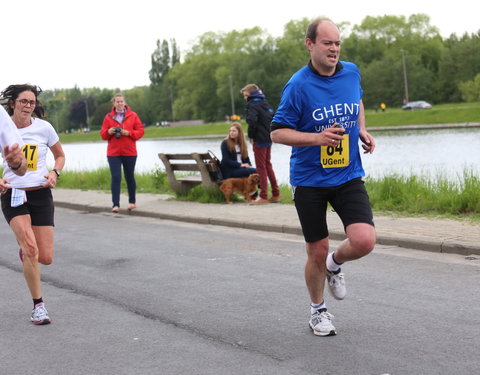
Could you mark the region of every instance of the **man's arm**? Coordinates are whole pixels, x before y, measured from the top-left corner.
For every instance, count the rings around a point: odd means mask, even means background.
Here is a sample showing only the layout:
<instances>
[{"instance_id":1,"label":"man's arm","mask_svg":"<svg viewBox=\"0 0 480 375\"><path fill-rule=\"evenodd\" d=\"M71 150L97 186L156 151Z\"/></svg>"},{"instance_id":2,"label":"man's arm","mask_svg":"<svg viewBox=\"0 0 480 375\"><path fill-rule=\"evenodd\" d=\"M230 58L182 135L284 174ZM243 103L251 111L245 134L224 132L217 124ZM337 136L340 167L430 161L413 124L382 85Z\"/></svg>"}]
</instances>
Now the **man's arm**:
<instances>
[{"instance_id":1,"label":"man's arm","mask_svg":"<svg viewBox=\"0 0 480 375\"><path fill-rule=\"evenodd\" d=\"M291 128L280 128L276 129L271 132L271 138L273 142L284 144L290 146L298 147L319 146L317 145L326 146L337 144L344 139L342 135L336 134L346 130L337 128L332 126L319 133L306 133L295 130Z\"/></svg>"},{"instance_id":2,"label":"man's arm","mask_svg":"<svg viewBox=\"0 0 480 375\"><path fill-rule=\"evenodd\" d=\"M358 119L359 133L360 139L362 142L362 148L365 150L364 153L373 153L374 150L376 145L373 136L372 136L367 132L366 127L366 122L363 102L361 99L360 104L360 113Z\"/></svg>"}]
</instances>

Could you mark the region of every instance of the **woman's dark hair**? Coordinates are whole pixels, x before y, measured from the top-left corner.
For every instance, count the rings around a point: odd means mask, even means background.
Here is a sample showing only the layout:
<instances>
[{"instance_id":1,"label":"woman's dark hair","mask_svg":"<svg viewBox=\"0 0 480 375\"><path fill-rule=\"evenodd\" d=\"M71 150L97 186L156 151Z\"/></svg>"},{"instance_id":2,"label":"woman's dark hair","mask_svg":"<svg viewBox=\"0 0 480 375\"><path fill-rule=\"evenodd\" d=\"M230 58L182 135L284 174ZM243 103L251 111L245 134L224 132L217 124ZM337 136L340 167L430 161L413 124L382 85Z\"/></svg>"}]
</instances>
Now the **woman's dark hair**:
<instances>
[{"instance_id":1,"label":"woman's dark hair","mask_svg":"<svg viewBox=\"0 0 480 375\"><path fill-rule=\"evenodd\" d=\"M43 89L35 85L25 84L17 84L15 85L11 85L1 92L0 97L1 104L2 104L9 115L13 115L13 109L12 107L20 94L25 91L31 91L35 95L36 103L33 113L39 118L44 118L44 109L38 98Z\"/></svg>"}]
</instances>

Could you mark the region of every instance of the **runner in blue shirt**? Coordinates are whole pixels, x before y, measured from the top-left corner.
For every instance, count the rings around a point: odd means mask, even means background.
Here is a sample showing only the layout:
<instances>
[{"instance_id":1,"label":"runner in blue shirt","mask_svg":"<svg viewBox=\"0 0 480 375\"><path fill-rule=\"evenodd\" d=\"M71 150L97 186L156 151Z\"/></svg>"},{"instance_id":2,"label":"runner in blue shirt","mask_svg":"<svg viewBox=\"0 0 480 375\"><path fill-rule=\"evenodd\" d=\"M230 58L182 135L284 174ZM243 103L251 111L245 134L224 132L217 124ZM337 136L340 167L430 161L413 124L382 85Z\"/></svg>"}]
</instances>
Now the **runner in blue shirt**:
<instances>
[{"instance_id":1,"label":"runner in blue shirt","mask_svg":"<svg viewBox=\"0 0 480 375\"><path fill-rule=\"evenodd\" d=\"M309 325L315 335L324 336L336 335L336 330L332 323L333 314L328 313L324 299L325 276L333 298L341 300L346 296L345 279L340 267L345 262L360 258L372 252L376 242L376 235L370 203L362 178L364 172L360 156L359 139L366 154L375 150L375 141L366 129L359 70L355 64L339 60L341 39L338 27L330 19L318 18L308 26L305 42L310 55L310 63L294 74L284 88L279 107L272 121L271 139L275 142L292 146L290 165L290 178L295 204L306 243L307 257L305 268L305 278L311 301L311 314ZM329 242L326 218L327 202L331 205L342 220L347 238L329 255Z\"/></svg>"}]
</instances>

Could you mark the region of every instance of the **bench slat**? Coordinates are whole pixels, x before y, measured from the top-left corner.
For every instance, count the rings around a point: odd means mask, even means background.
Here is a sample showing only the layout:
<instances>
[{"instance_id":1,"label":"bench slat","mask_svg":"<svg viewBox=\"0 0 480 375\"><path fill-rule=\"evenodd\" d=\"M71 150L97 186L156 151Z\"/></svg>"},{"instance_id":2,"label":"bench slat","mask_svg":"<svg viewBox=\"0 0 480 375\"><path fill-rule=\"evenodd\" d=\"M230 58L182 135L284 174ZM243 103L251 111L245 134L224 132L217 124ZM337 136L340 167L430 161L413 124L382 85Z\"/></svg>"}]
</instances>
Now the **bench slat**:
<instances>
[{"instance_id":1,"label":"bench slat","mask_svg":"<svg viewBox=\"0 0 480 375\"><path fill-rule=\"evenodd\" d=\"M192 155L193 154L161 154L164 155L167 159L172 160L193 160ZM211 158L210 154L206 153L200 153L198 154L202 159L206 160L210 160Z\"/></svg>"},{"instance_id":2,"label":"bench slat","mask_svg":"<svg viewBox=\"0 0 480 375\"><path fill-rule=\"evenodd\" d=\"M186 176L178 178L177 177L177 181L180 181L190 183L195 183L199 184L202 183L202 180L200 175L193 175L189 176Z\"/></svg>"},{"instance_id":3,"label":"bench slat","mask_svg":"<svg viewBox=\"0 0 480 375\"><path fill-rule=\"evenodd\" d=\"M195 164L186 164L174 163L169 164L171 165L172 170L177 171L197 171L199 170L197 165Z\"/></svg>"},{"instance_id":4,"label":"bench slat","mask_svg":"<svg viewBox=\"0 0 480 375\"><path fill-rule=\"evenodd\" d=\"M197 164L189 164L175 163L171 163L170 165L173 171L199 171L199 168ZM210 163L206 163L205 166L209 172L215 172L217 169L215 165Z\"/></svg>"}]
</instances>

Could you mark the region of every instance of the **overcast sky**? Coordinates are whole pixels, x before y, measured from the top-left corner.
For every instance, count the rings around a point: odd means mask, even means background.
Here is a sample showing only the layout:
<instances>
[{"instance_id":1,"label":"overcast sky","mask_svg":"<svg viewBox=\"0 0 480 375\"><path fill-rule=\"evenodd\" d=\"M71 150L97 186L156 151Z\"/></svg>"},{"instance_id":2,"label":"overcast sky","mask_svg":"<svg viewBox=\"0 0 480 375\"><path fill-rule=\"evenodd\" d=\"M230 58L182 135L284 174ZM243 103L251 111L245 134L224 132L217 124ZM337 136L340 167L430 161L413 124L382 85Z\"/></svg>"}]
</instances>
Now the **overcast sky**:
<instances>
[{"instance_id":1,"label":"overcast sky","mask_svg":"<svg viewBox=\"0 0 480 375\"><path fill-rule=\"evenodd\" d=\"M156 47L156 40L175 38L178 46L182 52L190 49L196 38L207 31L224 32L260 26L273 36L281 36L285 23L306 17L310 19L320 15L329 17L337 23L346 21L357 25L367 16L426 14L430 17L430 24L438 28L442 36L447 37L453 32L460 36L465 32L472 33L480 30L480 21L472 0L457 0L447 6L430 0L424 1L414 0L392 1L385 0L341 1L334 2L299 0L288 1L280 0L175 0L171 1L145 0L86 0L75 2L64 0L21 0L16 3L10 1L3 3L0 13L0 25L2 32L2 51L0 61L0 91L12 83L30 83L39 85L44 89L80 87L93 87L126 89L149 84L150 57Z\"/></svg>"}]
</instances>

